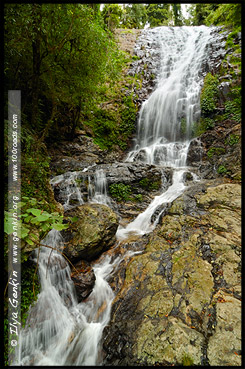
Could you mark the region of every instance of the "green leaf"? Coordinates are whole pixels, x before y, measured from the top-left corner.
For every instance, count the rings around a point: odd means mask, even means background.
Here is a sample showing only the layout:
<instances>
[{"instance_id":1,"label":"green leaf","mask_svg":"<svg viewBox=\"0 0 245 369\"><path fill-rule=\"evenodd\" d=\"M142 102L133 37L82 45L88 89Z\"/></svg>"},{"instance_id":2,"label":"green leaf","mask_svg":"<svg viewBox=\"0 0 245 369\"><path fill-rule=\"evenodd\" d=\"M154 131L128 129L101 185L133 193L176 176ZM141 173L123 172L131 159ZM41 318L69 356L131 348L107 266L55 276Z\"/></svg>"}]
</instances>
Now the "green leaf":
<instances>
[{"instance_id":1,"label":"green leaf","mask_svg":"<svg viewBox=\"0 0 245 369\"><path fill-rule=\"evenodd\" d=\"M27 201L31 199L30 198L25 196L22 196L22 199L27 200Z\"/></svg>"},{"instance_id":2,"label":"green leaf","mask_svg":"<svg viewBox=\"0 0 245 369\"><path fill-rule=\"evenodd\" d=\"M64 229L68 228L69 225L67 224L54 224L53 223L52 228L57 230L60 231Z\"/></svg>"},{"instance_id":3,"label":"green leaf","mask_svg":"<svg viewBox=\"0 0 245 369\"><path fill-rule=\"evenodd\" d=\"M48 231L46 230L50 229L50 224L48 223L42 223L40 226L43 231Z\"/></svg>"},{"instance_id":4,"label":"green leaf","mask_svg":"<svg viewBox=\"0 0 245 369\"><path fill-rule=\"evenodd\" d=\"M38 236L36 234L32 233L30 233L30 236L36 240L38 240Z\"/></svg>"},{"instance_id":5,"label":"green leaf","mask_svg":"<svg viewBox=\"0 0 245 369\"><path fill-rule=\"evenodd\" d=\"M47 221L51 216L51 215L47 213L48 214L42 214L40 215L35 218L36 220L36 221L40 222Z\"/></svg>"},{"instance_id":6,"label":"green leaf","mask_svg":"<svg viewBox=\"0 0 245 369\"><path fill-rule=\"evenodd\" d=\"M38 209L30 208L32 209L29 209L25 210L29 213L31 213L36 216L39 216L42 212L42 210Z\"/></svg>"},{"instance_id":7,"label":"green leaf","mask_svg":"<svg viewBox=\"0 0 245 369\"><path fill-rule=\"evenodd\" d=\"M21 238L23 239L28 236L29 232L29 229L24 227L21 227Z\"/></svg>"},{"instance_id":8,"label":"green leaf","mask_svg":"<svg viewBox=\"0 0 245 369\"><path fill-rule=\"evenodd\" d=\"M34 245L34 243L31 239L27 238L24 240L30 245Z\"/></svg>"},{"instance_id":9,"label":"green leaf","mask_svg":"<svg viewBox=\"0 0 245 369\"><path fill-rule=\"evenodd\" d=\"M8 235L12 233L13 233L13 226L10 222L9 219L8 221L4 221L4 232L8 234Z\"/></svg>"}]
</instances>

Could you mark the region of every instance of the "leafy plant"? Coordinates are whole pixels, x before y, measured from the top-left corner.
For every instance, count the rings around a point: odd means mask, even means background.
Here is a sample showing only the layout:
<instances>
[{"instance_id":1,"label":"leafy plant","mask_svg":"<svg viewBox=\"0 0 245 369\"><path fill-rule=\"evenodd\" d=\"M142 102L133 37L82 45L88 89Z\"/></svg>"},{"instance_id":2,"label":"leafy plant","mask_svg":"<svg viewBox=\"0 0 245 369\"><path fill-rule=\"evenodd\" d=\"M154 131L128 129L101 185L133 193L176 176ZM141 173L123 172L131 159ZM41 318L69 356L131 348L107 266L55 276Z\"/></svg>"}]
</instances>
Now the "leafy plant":
<instances>
[{"instance_id":1,"label":"leafy plant","mask_svg":"<svg viewBox=\"0 0 245 369\"><path fill-rule=\"evenodd\" d=\"M139 181L139 186L144 189L153 190L157 190L159 189L161 185L161 181L153 181L153 182L148 178L144 178Z\"/></svg>"},{"instance_id":2,"label":"leafy plant","mask_svg":"<svg viewBox=\"0 0 245 369\"><path fill-rule=\"evenodd\" d=\"M236 121L236 122L240 122L241 118L241 105L239 100L235 100L231 101L229 100L225 102L225 113L224 115L225 119L232 119Z\"/></svg>"},{"instance_id":3,"label":"leafy plant","mask_svg":"<svg viewBox=\"0 0 245 369\"><path fill-rule=\"evenodd\" d=\"M63 217L58 212L54 212L50 213L46 211L41 208L45 202L41 201L37 201L37 199L23 196L21 202L17 205L21 206L22 212L18 221L18 225L19 225L16 236L28 244L32 246L45 236L51 229L55 229L59 231L68 228L69 224L63 224ZM14 210L5 211L4 222L4 232L9 235L14 233L13 225L13 221L17 220L13 216Z\"/></svg>"},{"instance_id":4,"label":"leafy plant","mask_svg":"<svg viewBox=\"0 0 245 369\"><path fill-rule=\"evenodd\" d=\"M231 146L232 146L238 143L240 139L240 136L239 135L231 134L230 134L228 138L226 140L226 144L230 145Z\"/></svg>"},{"instance_id":5,"label":"leafy plant","mask_svg":"<svg viewBox=\"0 0 245 369\"><path fill-rule=\"evenodd\" d=\"M226 174L228 170L227 169L224 165L220 165L217 170L217 173L220 174Z\"/></svg>"},{"instance_id":6,"label":"leafy plant","mask_svg":"<svg viewBox=\"0 0 245 369\"><path fill-rule=\"evenodd\" d=\"M207 115L215 111L216 107L216 104L219 92L218 87L218 76L214 76L210 73L208 73L205 78L203 87L201 93L200 101L201 105L201 110L204 115Z\"/></svg>"},{"instance_id":7,"label":"leafy plant","mask_svg":"<svg viewBox=\"0 0 245 369\"><path fill-rule=\"evenodd\" d=\"M111 196L115 199L120 202L123 201L127 201L129 200L132 193L130 186L122 183L114 183L116 184L111 184L109 187L109 192Z\"/></svg>"},{"instance_id":8,"label":"leafy plant","mask_svg":"<svg viewBox=\"0 0 245 369\"><path fill-rule=\"evenodd\" d=\"M225 149L220 147L213 147L209 149L207 153L207 155L210 159L211 158L215 155L221 155L225 153Z\"/></svg>"},{"instance_id":9,"label":"leafy plant","mask_svg":"<svg viewBox=\"0 0 245 369\"><path fill-rule=\"evenodd\" d=\"M142 194L135 194L134 196L134 200L138 202L142 202L143 198Z\"/></svg>"}]
</instances>

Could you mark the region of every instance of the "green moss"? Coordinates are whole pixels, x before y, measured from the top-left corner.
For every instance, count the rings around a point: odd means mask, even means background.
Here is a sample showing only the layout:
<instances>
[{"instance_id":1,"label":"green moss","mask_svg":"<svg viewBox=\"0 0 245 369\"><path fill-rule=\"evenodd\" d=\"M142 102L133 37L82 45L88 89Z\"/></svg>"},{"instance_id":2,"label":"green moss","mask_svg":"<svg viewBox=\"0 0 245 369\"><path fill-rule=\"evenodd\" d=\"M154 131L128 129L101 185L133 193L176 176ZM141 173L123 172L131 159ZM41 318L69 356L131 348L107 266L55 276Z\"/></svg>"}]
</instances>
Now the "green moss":
<instances>
[{"instance_id":1,"label":"green moss","mask_svg":"<svg viewBox=\"0 0 245 369\"><path fill-rule=\"evenodd\" d=\"M94 142L99 145L102 150L110 150L115 149L118 147L123 150L127 149L129 139L135 129L136 117L137 110L133 100L132 96L122 97L122 101L118 104L114 98L111 104L107 104L106 108L101 108L95 107L93 111L89 114L84 124L92 128L94 135Z\"/></svg>"},{"instance_id":2,"label":"green moss","mask_svg":"<svg viewBox=\"0 0 245 369\"><path fill-rule=\"evenodd\" d=\"M225 174L229 171L227 169L224 165L220 165L217 170L217 173L220 174Z\"/></svg>"},{"instance_id":3,"label":"green moss","mask_svg":"<svg viewBox=\"0 0 245 369\"><path fill-rule=\"evenodd\" d=\"M26 262L22 267L21 280L21 316L22 326L25 326L26 320L30 306L34 304L40 291L40 286L37 274L36 273L36 265L34 264L30 264L30 262Z\"/></svg>"},{"instance_id":4,"label":"green moss","mask_svg":"<svg viewBox=\"0 0 245 369\"><path fill-rule=\"evenodd\" d=\"M144 201L143 200L143 198L142 194L138 194L134 195L133 201L140 202Z\"/></svg>"},{"instance_id":5,"label":"green moss","mask_svg":"<svg viewBox=\"0 0 245 369\"><path fill-rule=\"evenodd\" d=\"M191 356L185 353L183 356L182 361L182 365L185 366L193 366L194 362L194 361Z\"/></svg>"},{"instance_id":6,"label":"green moss","mask_svg":"<svg viewBox=\"0 0 245 369\"><path fill-rule=\"evenodd\" d=\"M220 147L213 147L209 149L207 153L207 155L210 159L211 158L215 155L223 155L225 153L225 149Z\"/></svg>"},{"instance_id":7,"label":"green moss","mask_svg":"<svg viewBox=\"0 0 245 369\"><path fill-rule=\"evenodd\" d=\"M215 123L214 119L212 119L208 117L201 117L199 121L194 123L192 127L192 137L196 137L199 136L208 130L210 130L214 128L215 127Z\"/></svg>"},{"instance_id":8,"label":"green moss","mask_svg":"<svg viewBox=\"0 0 245 369\"><path fill-rule=\"evenodd\" d=\"M214 112L215 110L219 92L218 87L219 79L218 81L218 76L214 76L210 73L208 73L205 78L203 87L201 93L200 101L201 105L201 109L202 113L204 116Z\"/></svg>"},{"instance_id":9,"label":"green moss","mask_svg":"<svg viewBox=\"0 0 245 369\"><path fill-rule=\"evenodd\" d=\"M227 119L232 119L237 122L240 122L241 120L241 104L242 106L240 99L235 99L232 101L229 100L225 102L225 111L224 118Z\"/></svg>"},{"instance_id":10,"label":"green moss","mask_svg":"<svg viewBox=\"0 0 245 369\"><path fill-rule=\"evenodd\" d=\"M130 200L130 197L132 193L131 187L122 183L114 183L116 184L111 184L109 187L109 192L111 196L115 199L120 202L122 201L126 201Z\"/></svg>"},{"instance_id":11,"label":"green moss","mask_svg":"<svg viewBox=\"0 0 245 369\"><path fill-rule=\"evenodd\" d=\"M230 134L228 138L225 141L225 143L231 146L232 146L238 143L240 139L240 136L239 135L231 134Z\"/></svg>"},{"instance_id":12,"label":"green moss","mask_svg":"<svg viewBox=\"0 0 245 369\"><path fill-rule=\"evenodd\" d=\"M144 189L149 190L158 190L161 186L161 180L157 181L153 181L153 182L148 178L143 178L143 179L139 181L139 186Z\"/></svg>"}]
</instances>

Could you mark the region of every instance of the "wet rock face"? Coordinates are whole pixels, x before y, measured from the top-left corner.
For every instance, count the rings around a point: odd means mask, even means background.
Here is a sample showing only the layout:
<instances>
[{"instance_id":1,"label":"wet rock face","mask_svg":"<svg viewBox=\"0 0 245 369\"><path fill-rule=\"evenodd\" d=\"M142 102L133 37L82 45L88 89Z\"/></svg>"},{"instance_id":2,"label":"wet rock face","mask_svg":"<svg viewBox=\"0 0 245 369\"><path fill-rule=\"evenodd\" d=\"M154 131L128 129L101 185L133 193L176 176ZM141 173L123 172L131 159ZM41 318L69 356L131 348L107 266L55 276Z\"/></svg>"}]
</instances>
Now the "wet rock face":
<instances>
[{"instance_id":1,"label":"wet rock face","mask_svg":"<svg viewBox=\"0 0 245 369\"><path fill-rule=\"evenodd\" d=\"M70 171L77 171L82 170L90 165L104 162L105 160L106 153L101 150L98 145L96 145L91 137L87 137L85 131L77 131L76 137L74 138L72 142L68 141L63 141L62 144L54 148L50 147L49 152L51 159L50 168L53 174L55 175Z\"/></svg>"},{"instance_id":2,"label":"wet rock face","mask_svg":"<svg viewBox=\"0 0 245 369\"><path fill-rule=\"evenodd\" d=\"M163 170L158 166L141 163L122 163L116 162L112 164L101 164L96 166L96 168L93 166L85 171L77 171L75 177L73 177L71 172L66 173L60 177L60 181L53 185L56 200L64 204L67 200L67 187L70 188L69 200L71 205L75 206L79 204L77 193L78 190L81 194L83 201L88 201L88 184L94 184L95 170L103 170L106 178L108 196L110 193L110 186L124 184L122 185L130 187L131 197L135 199L135 201L117 201L117 199L111 197L111 206L123 219L124 217L131 218L146 208L149 203L151 202L154 195L163 188L166 190L172 181L172 168L166 168ZM140 196L138 202L136 196Z\"/></svg>"},{"instance_id":3,"label":"wet rock face","mask_svg":"<svg viewBox=\"0 0 245 369\"><path fill-rule=\"evenodd\" d=\"M71 279L73 280L76 292L78 303L82 301L89 296L93 289L95 282L96 278L92 268L91 267L88 262L82 260L75 264L75 268L72 269L71 275Z\"/></svg>"},{"instance_id":4,"label":"wet rock face","mask_svg":"<svg viewBox=\"0 0 245 369\"><path fill-rule=\"evenodd\" d=\"M110 323L104 332L104 364L117 366L130 365L142 366L157 365L167 366L174 365L225 365L230 366L241 365L241 217L241 188L240 184L224 183L213 180L209 182L197 184L189 189L170 206L156 229L145 240L145 249L143 253L132 258L125 270L125 278L121 283L121 289L114 300ZM124 274L119 270L120 276Z\"/></svg>"},{"instance_id":5,"label":"wet rock face","mask_svg":"<svg viewBox=\"0 0 245 369\"><path fill-rule=\"evenodd\" d=\"M202 163L199 165L203 165L207 164L214 169L208 173L202 178L214 178L218 176L219 172L219 167L224 167L226 171L226 176L237 181L241 181L241 124L228 119L221 122L214 127L214 129L207 131L200 136L200 140L202 144L203 150Z\"/></svg>"},{"instance_id":6,"label":"wet rock face","mask_svg":"<svg viewBox=\"0 0 245 369\"><path fill-rule=\"evenodd\" d=\"M211 129L209 129L198 137L193 139L190 143L187 158L187 165L196 167L201 178L212 179L219 177L219 167L225 168L225 175L230 178L241 182L241 124L229 119L220 121L215 121L215 126Z\"/></svg>"},{"instance_id":7,"label":"wet rock face","mask_svg":"<svg viewBox=\"0 0 245 369\"><path fill-rule=\"evenodd\" d=\"M151 34L146 30L142 30L137 39L135 45L133 53L138 59L132 61L127 73L132 76L138 75L139 77L140 89L137 85L133 87L134 95L133 94L134 100L139 109L144 100L145 101L154 90L156 86L157 82L157 76L159 72L161 66L161 62L160 45L157 39L157 35L154 36L154 30L151 30ZM132 92L130 91L125 91L126 95Z\"/></svg>"},{"instance_id":8,"label":"wet rock face","mask_svg":"<svg viewBox=\"0 0 245 369\"><path fill-rule=\"evenodd\" d=\"M64 215L68 217L77 217L78 219L76 222L72 223L68 229L61 231L65 242L64 252L70 260L75 261L83 259L87 261L93 260L97 257L104 251L109 249L116 241L115 235L119 224L119 220L116 214L108 206L100 204L84 204L68 211Z\"/></svg>"}]
</instances>

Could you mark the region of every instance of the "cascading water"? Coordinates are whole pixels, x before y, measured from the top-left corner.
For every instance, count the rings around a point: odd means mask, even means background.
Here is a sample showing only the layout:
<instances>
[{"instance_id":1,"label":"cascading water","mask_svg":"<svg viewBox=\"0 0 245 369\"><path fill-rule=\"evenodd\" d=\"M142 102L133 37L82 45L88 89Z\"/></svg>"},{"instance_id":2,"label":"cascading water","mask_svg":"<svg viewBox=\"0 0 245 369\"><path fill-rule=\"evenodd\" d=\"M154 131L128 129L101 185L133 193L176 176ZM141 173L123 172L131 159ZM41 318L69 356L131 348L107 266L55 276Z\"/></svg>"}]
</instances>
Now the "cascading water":
<instances>
[{"instance_id":1,"label":"cascading water","mask_svg":"<svg viewBox=\"0 0 245 369\"><path fill-rule=\"evenodd\" d=\"M64 210L66 210L71 209L74 205L71 200L76 200L76 204L80 205L84 203L81 192L80 193L79 187L77 183L77 180L78 172L69 172L65 174L67 175L59 175L53 178L50 182L50 184L54 186L60 182L63 181L65 186L63 192L64 192L63 196L65 200L64 205L63 203Z\"/></svg>"},{"instance_id":2,"label":"cascading water","mask_svg":"<svg viewBox=\"0 0 245 369\"><path fill-rule=\"evenodd\" d=\"M110 203L110 198L107 194L107 185L106 176L103 170L101 169L96 170L93 183L89 175L88 179L89 184L88 187L88 198L90 202L94 202L104 204L110 206L111 202Z\"/></svg>"},{"instance_id":3,"label":"cascading water","mask_svg":"<svg viewBox=\"0 0 245 369\"><path fill-rule=\"evenodd\" d=\"M146 31L149 37L157 40L161 48L161 68L159 72L157 88L142 106L140 113L137 130L137 140L133 151L128 154L127 161L142 160L147 163L174 167L173 183L168 190L155 198L145 211L125 228L120 227L117 233L118 240L125 238L132 232L142 235L153 230L157 223L159 216L152 223L152 218L159 205L171 202L181 194L186 187L183 182L183 174L187 171L186 164L186 159L191 136L192 124L200 115L199 98L202 79L200 73L202 64L208 56L206 47L210 38L210 28L202 27L160 27ZM19 345L14 365L72 366L102 365L99 355L99 345L104 327L109 323L111 305L115 295L107 281L109 276L114 272L123 258L119 255L112 262L112 257L107 255L99 262L92 267L97 278L92 292L85 301L78 303L73 283L70 276L70 267L61 254L63 243L59 232L51 231L42 243L59 251L51 250L43 245L33 258L38 259L41 288L37 302L30 310L26 325L21 331ZM84 203L77 183L77 172L55 177L51 182L54 186L65 179L67 183L64 196L64 206L65 210L72 207L71 200L73 196L77 205ZM94 183L89 176L88 201L111 205L106 191L106 179L102 171L95 171ZM124 256L132 256L136 252L129 251Z\"/></svg>"},{"instance_id":4,"label":"cascading water","mask_svg":"<svg viewBox=\"0 0 245 369\"><path fill-rule=\"evenodd\" d=\"M199 101L202 79L200 75L200 70L202 65L207 57L207 47L210 36L211 29L204 26L198 27L159 27L148 31L151 37L156 38L161 48L161 69L159 73L157 87L148 99L143 103L139 117L137 131L137 140L134 150L129 153L126 161L142 160L150 164L159 164L163 166L179 167L185 166L187 153L191 136L191 129L194 121L196 121L200 115L200 106Z\"/></svg>"},{"instance_id":5,"label":"cascading water","mask_svg":"<svg viewBox=\"0 0 245 369\"><path fill-rule=\"evenodd\" d=\"M110 317L111 304L114 297L114 294L107 280L123 259L119 256L113 260L108 255L93 267L96 279L94 289L85 302L78 303L73 283L70 276L70 267L61 254L63 247L62 237L58 231L52 230L43 241L40 253L36 252L34 259L39 262L39 273L41 289L36 303L29 313L25 328L21 330L20 343L14 365L28 366L32 365L39 366L62 366L95 365L100 364L98 348L104 327L108 324ZM50 246L57 249L51 251L45 246ZM125 256L135 254L129 251Z\"/></svg>"},{"instance_id":6,"label":"cascading water","mask_svg":"<svg viewBox=\"0 0 245 369\"><path fill-rule=\"evenodd\" d=\"M191 131L193 124L200 117L200 105L199 101L202 79L199 74L202 65L207 57L207 50L211 29L204 26L200 27L159 27L149 31L152 37L157 37L161 48L161 59L162 63L156 88L147 101L143 103L139 116L137 131L137 138L134 150L129 153L126 161L140 160L150 164L156 164L164 167L168 166L175 169L172 186L164 193L154 199L147 209L125 228L119 227L117 234L119 239L127 238L129 233L143 234L151 232L157 223L161 212L153 224L151 221L152 217L159 205L171 202L181 194L186 187L183 182L183 175L189 168L185 168L187 155L191 137Z\"/></svg>"}]
</instances>

